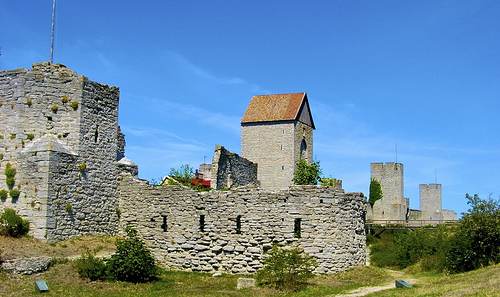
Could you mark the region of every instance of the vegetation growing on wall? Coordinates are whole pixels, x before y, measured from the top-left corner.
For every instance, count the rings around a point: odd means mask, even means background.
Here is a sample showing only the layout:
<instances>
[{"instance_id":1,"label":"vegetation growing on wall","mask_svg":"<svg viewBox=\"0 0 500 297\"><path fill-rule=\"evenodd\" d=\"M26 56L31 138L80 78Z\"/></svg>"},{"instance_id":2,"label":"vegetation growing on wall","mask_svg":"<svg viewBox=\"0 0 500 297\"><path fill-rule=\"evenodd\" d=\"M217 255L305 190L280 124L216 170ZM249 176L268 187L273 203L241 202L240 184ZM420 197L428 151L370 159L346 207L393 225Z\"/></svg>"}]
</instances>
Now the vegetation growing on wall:
<instances>
[{"instance_id":1,"label":"vegetation growing on wall","mask_svg":"<svg viewBox=\"0 0 500 297\"><path fill-rule=\"evenodd\" d=\"M29 229L29 222L18 215L14 209L6 208L0 216L0 235L15 237L19 237L24 235L28 233Z\"/></svg>"},{"instance_id":2,"label":"vegetation growing on wall","mask_svg":"<svg viewBox=\"0 0 500 297\"><path fill-rule=\"evenodd\" d=\"M297 162L296 167L294 174L293 180L294 184L299 185L317 185L320 180L321 170L319 162L313 162L309 164L306 160L302 159Z\"/></svg>"},{"instance_id":3,"label":"vegetation growing on wall","mask_svg":"<svg viewBox=\"0 0 500 297\"><path fill-rule=\"evenodd\" d=\"M70 107L75 111L78 109L79 103L76 101L71 101L70 103Z\"/></svg>"},{"instance_id":4,"label":"vegetation growing on wall","mask_svg":"<svg viewBox=\"0 0 500 297\"><path fill-rule=\"evenodd\" d=\"M372 207L376 201L381 199L383 198L383 194L382 189L380 182L372 178L370 182L369 197L369 202Z\"/></svg>"},{"instance_id":5,"label":"vegetation growing on wall","mask_svg":"<svg viewBox=\"0 0 500 297\"><path fill-rule=\"evenodd\" d=\"M182 164L178 169L172 168L171 168L169 173L169 177L173 178L176 181L185 186L191 186L191 182L193 177L194 177L194 171L193 169L190 165L186 164ZM177 184L172 180L168 180L168 184L173 185Z\"/></svg>"},{"instance_id":6,"label":"vegetation growing on wall","mask_svg":"<svg viewBox=\"0 0 500 297\"><path fill-rule=\"evenodd\" d=\"M8 191L7 191L4 189L0 189L0 199L1 201L5 201L6 200L8 195Z\"/></svg>"},{"instance_id":7,"label":"vegetation growing on wall","mask_svg":"<svg viewBox=\"0 0 500 297\"><path fill-rule=\"evenodd\" d=\"M6 184L9 190L12 190L14 187L15 183L16 169L9 163L7 163L4 171L6 178Z\"/></svg>"}]
</instances>

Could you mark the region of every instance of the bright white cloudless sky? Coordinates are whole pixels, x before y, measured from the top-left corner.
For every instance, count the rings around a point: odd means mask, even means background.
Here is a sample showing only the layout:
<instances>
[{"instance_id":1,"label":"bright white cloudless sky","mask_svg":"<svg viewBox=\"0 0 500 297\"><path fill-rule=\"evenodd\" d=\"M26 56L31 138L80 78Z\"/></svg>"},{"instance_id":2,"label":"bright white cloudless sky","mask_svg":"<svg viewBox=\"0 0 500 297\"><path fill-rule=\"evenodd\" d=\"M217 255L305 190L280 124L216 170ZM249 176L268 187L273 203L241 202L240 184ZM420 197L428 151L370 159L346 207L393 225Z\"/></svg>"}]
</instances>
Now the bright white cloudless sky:
<instances>
[{"instance_id":1,"label":"bright white cloudless sky","mask_svg":"<svg viewBox=\"0 0 500 297\"><path fill-rule=\"evenodd\" d=\"M186 163L196 166L206 158L210 160L215 143L222 144L239 153L239 121L251 96L266 93L307 91L317 128L314 141L314 157L320 161L325 175L343 179L346 190L368 192L370 161L395 161L394 146L398 144L398 160L405 164L405 192L411 201L411 207L418 208L418 184L434 182L436 171L438 182L443 183L443 206L461 212L467 208L464 193L478 193L484 197L500 195L500 120L500 1L411 0L259 1L76 1L58 0L55 62L64 64L96 81L119 86L121 91L120 122L127 138L127 156L139 164L141 177L149 179L162 177L173 167ZM0 69L29 67L33 62L48 60L51 0L0 0Z\"/></svg>"}]
</instances>

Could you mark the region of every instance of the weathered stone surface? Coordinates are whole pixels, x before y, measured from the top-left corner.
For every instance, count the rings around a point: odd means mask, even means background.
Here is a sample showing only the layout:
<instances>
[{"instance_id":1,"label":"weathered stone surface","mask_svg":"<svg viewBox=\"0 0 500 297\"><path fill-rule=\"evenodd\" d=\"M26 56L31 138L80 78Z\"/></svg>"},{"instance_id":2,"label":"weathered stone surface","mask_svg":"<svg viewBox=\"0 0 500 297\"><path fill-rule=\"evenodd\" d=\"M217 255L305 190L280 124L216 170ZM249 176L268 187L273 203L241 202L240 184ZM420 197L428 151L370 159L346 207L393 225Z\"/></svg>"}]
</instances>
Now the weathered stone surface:
<instances>
[{"instance_id":1,"label":"weathered stone surface","mask_svg":"<svg viewBox=\"0 0 500 297\"><path fill-rule=\"evenodd\" d=\"M2 156L0 163L1 173L8 162L17 170L15 188L20 188L21 194L17 201L9 199L0 202L0 212L5 208L13 208L31 222L30 234L36 238L52 241L64 239L76 235L92 233L116 233L118 218L116 192L118 168L116 162L118 155L123 155L123 143L118 132L118 109L119 93L118 88L93 82L62 65L47 63L33 64L32 69L21 69L13 71L0 71L0 149ZM0 189L6 189L5 174L0 174Z\"/></svg>"},{"instance_id":2,"label":"weathered stone surface","mask_svg":"<svg viewBox=\"0 0 500 297\"><path fill-rule=\"evenodd\" d=\"M250 161L226 150L223 146L217 145L215 149L212 165L211 175L212 177L212 188L219 189L228 189L241 186L252 185L258 185L257 176L257 164L253 163Z\"/></svg>"},{"instance_id":3,"label":"weathered stone surface","mask_svg":"<svg viewBox=\"0 0 500 297\"><path fill-rule=\"evenodd\" d=\"M256 280L253 278L238 278L237 283L237 289L242 289L251 288L256 286Z\"/></svg>"},{"instance_id":4,"label":"weathered stone surface","mask_svg":"<svg viewBox=\"0 0 500 297\"><path fill-rule=\"evenodd\" d=\"M22 258L4 261L1 265L1 269L11 273L20 274L30 275L31 274L38 273L46 271L49 267L52 260L50 257L33 257L29 258Z\"/></svg>"},{"instance_id":5,"label":"weathered stone surface","mask_svg":"<svg viewBox=\"0 0 500 297\"><path fill-rule=\"evenodd\" d=\"M262 266L263 254L274 244L299 246L318 260L319 266L316 273L332 273L345 270L351 267L365 264L365 239L363 215L365 210L365 199L361 193L345 193L339 189L310 186L295 186L283 191L268 191L253 187L242 187L227 191L198 192L178 187L153 187L129 174L122 173L118 187L120 215L120 230L129 224L136 228L160 263L174 269L198 271L237 273L253 273ZM301 219L301 238L294 236L295 219ZM327 204L319 201L326 197L332 202ZM200 227L200 218L203 214L205 226ZM162 216L166 217L167 227L165 232ZM240 226L237 230L237 219L240 215Z\"/></svg>"}]
</instances>

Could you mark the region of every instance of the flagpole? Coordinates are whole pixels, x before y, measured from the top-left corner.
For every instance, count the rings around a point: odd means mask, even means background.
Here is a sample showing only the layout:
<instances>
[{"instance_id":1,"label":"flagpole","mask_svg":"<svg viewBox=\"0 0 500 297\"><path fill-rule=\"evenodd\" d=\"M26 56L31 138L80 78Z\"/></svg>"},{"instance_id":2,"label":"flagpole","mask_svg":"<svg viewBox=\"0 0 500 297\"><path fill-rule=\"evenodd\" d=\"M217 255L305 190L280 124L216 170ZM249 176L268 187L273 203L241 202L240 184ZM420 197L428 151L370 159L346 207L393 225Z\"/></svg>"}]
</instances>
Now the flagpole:
<instances>
[{"instance_id":1,"label":"flagpole","mask_svg":"<svg viewBox=\"0 0 500 297\"><path fill-rule=\"evenodd\" d=\"M50 62L53 63L54 50L55 32L55 20L56 4L56 0L52 0L52 12L51 31L51 39L50 58Z\"/></svg>"}]
</instances>

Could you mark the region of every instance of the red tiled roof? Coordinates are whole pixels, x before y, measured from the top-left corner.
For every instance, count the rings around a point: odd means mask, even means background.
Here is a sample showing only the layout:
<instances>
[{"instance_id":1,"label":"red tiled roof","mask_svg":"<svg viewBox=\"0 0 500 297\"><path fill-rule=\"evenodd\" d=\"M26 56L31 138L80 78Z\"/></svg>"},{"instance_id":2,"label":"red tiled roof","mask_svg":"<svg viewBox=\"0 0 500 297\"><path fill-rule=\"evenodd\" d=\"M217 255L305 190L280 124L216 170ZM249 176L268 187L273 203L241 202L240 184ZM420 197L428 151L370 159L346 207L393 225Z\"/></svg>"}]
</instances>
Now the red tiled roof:
<instances>
[{"instance_id":1,"label":"red tiled roof","mask_svg":"<svg viewBox=\"0 0 500 297\"><path fill-rule=\"evenodd\" d=\"M299 117L299 113L304 100L306 99L306 93L290 93L288 94L277 94L253 96L243 117L240 123L265 122L272 121L295 120Z\"/></svg>"}]
</instances>

